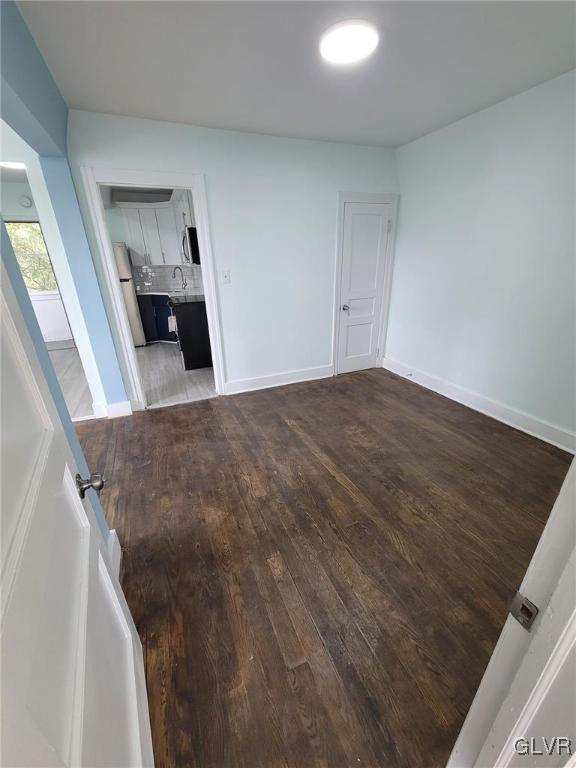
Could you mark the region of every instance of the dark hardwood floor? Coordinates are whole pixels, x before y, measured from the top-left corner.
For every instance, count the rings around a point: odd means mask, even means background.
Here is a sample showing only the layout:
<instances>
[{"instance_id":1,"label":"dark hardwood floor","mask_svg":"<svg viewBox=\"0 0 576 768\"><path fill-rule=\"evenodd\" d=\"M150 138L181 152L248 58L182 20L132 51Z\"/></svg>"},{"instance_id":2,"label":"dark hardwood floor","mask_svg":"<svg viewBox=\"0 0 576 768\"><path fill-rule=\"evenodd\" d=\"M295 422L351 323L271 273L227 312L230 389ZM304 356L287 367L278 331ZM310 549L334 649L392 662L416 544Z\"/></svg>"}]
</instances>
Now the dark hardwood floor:
<instances>
[{"instance_id":1,"label":"dark hardwood floor","mask_svg":"<svg viewBox=\"0 0 576 768\"><path fill-rule=\"evenodd\" d=\"M87 422L76 425L91 469L105 472L107 483L102 498L110 526L116 528L124 548L123 585L143 642L156 764L160 768L265 768L294 767L440 768L444 766L505 619L507 598L518 587L569 465L569 455L380 369L323 380L139 413L128 418Z\"/></svg>"}]
</instances>

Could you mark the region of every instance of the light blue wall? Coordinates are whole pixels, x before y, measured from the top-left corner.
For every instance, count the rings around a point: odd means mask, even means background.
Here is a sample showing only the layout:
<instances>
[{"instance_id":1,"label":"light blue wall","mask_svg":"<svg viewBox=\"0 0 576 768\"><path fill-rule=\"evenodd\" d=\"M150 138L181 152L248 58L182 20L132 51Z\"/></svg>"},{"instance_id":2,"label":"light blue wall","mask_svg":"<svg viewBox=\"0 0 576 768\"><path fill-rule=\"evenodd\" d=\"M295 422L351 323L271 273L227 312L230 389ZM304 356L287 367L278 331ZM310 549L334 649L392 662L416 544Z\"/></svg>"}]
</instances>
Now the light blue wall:
<instances>
[{"instance_id":1,"label":"light blue wall","mask_svg":"<svg viewBox=\"0 0 576 768\"><path fill-rule=\"evenodd\" d=\"M40 159L42 169L67 255L78 297L107 403L123 402L127 399L106 314L104 308L81 216L67 158L44 157Z\"/></svg>"},{"instance_id":2,"label":"light blue wall","mask_svg":"<svg viewBox=\"0 0 576 768\"><path fill-rule=\"evenodd\" d=\"M64 155L66 151L67 107L31 35L14 2L10 0L3 0L0 4L1 62L1 76L2 84L1 95L2 118L18 132L21 137L41 155Z\"/></svg>"},{"instance_id":3,"label":"light blue wall","mask_svg":"<svg viewBox=\"0 0 576 768\"><path fill-rule=\"evenodd\" d=\"M127 399L115 350L94 271L93 264L82 221L66 155L67 108L15 4L4 0L1 4L2 80L2 118L13 130L40 158L41 166L70 270L74 288L83 307L86 327L100 379L99 386L107 403L123 402ZM4 158L16 160L21 158Z\"/></svg>"},{"instance_id":4,"label":"light blue wall","mask_svg":"<svg viewBox=\"0 0 576 768\"><path fill-rule=\"evenodd\" d=\"M574 167L574 97L575 79L573 71L398 149L397 154L401 201L386 355L392 359L569 430L576 429L575 400L575 334Z\"/></svg>"},{"instance_id":5,"label":"light blue wall","mask_svg":"<svg viewBox=\"0 0 576 768\"><path fill-rule=\"evenodd\" d=\"M385 149L324 142L287 139L71 110L69 118L68 150L73 173L78 181L80 165L113 168L205 173L212 241L219 277L218 289L221 303L227 380L232 381L331 365L332 357L337 201L338 191L397 192L398 186L393 152ZM221 285L221 270L231 270L231 285ZM85 204L80 197L85 223L89 227Z\"/></svg>"}]
</instances>

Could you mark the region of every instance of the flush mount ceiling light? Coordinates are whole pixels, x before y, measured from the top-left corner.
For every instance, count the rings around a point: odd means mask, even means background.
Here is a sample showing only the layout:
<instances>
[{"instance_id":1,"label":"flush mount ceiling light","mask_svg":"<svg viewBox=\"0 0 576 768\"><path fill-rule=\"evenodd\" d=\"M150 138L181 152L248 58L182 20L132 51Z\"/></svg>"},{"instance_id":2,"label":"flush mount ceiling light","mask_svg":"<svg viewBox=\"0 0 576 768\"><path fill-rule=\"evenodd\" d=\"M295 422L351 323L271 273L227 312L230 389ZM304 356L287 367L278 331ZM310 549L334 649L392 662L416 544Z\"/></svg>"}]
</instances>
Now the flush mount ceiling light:
<instances>
[{"instance_id":1,"label":"flush mount ceiling light","mask_svg":"<svg viewBox=\"0 0 576 768\"><path fill-rule=\"evenodd\" d=\"M8 169L17 170L24 170L27 166L21 162L16 162L0 161L0 167Z\"/></svg>"},{"instance_id":2,"label":"flush mount ceiling light","mask_svg":"<svg viewBox=\"0 0 576 768\"><path fill-rule=\"evenodd\" d=\"M320 42L320 53L325 60L334 64L351 64L362 60L369 56L377 47L379 40L378 32L372 24L361 20L351 20L332 25L322 36Z\"/></svg>"}]
</instances>

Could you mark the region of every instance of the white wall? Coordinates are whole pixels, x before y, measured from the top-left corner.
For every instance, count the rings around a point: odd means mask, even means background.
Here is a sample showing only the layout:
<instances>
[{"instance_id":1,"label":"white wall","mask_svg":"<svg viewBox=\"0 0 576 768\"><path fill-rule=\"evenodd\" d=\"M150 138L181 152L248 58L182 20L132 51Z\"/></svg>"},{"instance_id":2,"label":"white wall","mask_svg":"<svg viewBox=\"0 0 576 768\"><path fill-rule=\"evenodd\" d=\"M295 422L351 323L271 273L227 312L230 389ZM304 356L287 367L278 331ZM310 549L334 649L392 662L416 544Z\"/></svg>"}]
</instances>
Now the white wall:
<instances>
[{"instance_id":1,"label":"white wall","mask_svg":"<svg viewBox=\"0 0 576 768\"><path fill-rule=\"evenodd\" d=\"M574 139L574 71L471 116L397 150L401 200L386 354L401 372L423 373L428 384L453 385L480 395L479 403L489 410L493 401L505 406L500 415L511 418L516 410L530 417L525 425L545 434L547 423L560 428L555 437L560 442L575 430L575 364Z\"/></svg>"},{"instance_id":2,"label":"white wall","mask_svg":"<svg viewBox=\"0 0 576 768\"><path fill-rule=\"evenodd\" d=\"M59 342L71 342L73 338L64 307L59 291L55 291L30 292L30 297L35 314L37 318L44 341L49 344L55 345Z\"/></svg>"},{"instance_id":3,"label":"white wall","mask_svg":"<svg viewBox=\"0 0 576 768\"><path fill-rule=\"evenodd\" d=\"M233 383L291 371L316 370L320 373L332 365L332 333L334 298L337 197L339 191L396 192L398 188L393 151L335 143L287 139L71 110L69 117L68 144L69 156L87 228L91 227L79 177L80 166L205 173L212 242L219 278L219 292L223 330L226 380ZM231 285L221 284L222 270L231 270Z\"/></svg>"},{"instance_id":4,"label":"white wall","mask_svg":"<svg viewBox=\"0 0 576 768\"><path fill-rule=\"evenodd\" d=\"M3 218L7 221L38 221L38 214L33 201L31 208L24 207L21 203L21 199L24 195L32 200L32 193L28 182L2 182L0 193L0 207Z\"/></svg>"}]
</instances>

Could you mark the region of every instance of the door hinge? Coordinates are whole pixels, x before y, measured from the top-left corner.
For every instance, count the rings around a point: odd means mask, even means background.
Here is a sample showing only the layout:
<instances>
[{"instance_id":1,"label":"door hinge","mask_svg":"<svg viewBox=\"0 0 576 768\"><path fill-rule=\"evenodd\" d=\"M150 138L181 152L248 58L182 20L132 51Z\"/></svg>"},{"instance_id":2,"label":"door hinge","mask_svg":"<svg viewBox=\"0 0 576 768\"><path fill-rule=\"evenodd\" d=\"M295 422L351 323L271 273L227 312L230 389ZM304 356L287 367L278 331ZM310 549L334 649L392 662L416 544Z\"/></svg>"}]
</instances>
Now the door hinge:
<instances>
[{"instance_id":1,"label":"door hinge","mask_svg":"<svg viewBox=\"0 0 576 768\"><path fill-rule=\"evenodd\" d=\"M510 603L509 612L525 629L529 631L539 611L538 607L518 591L513 596Z\"/></svg>"},{"instance_id":2,"label":"door hinge","mask_svg":"<svg viewBox=\"0 0 576 768\"><path fill-rule=\"evenodd\" d=\"M392 229L392 221L390 218L387 223L387 232L390 233Z\"/></svg>"}]
</instances>

